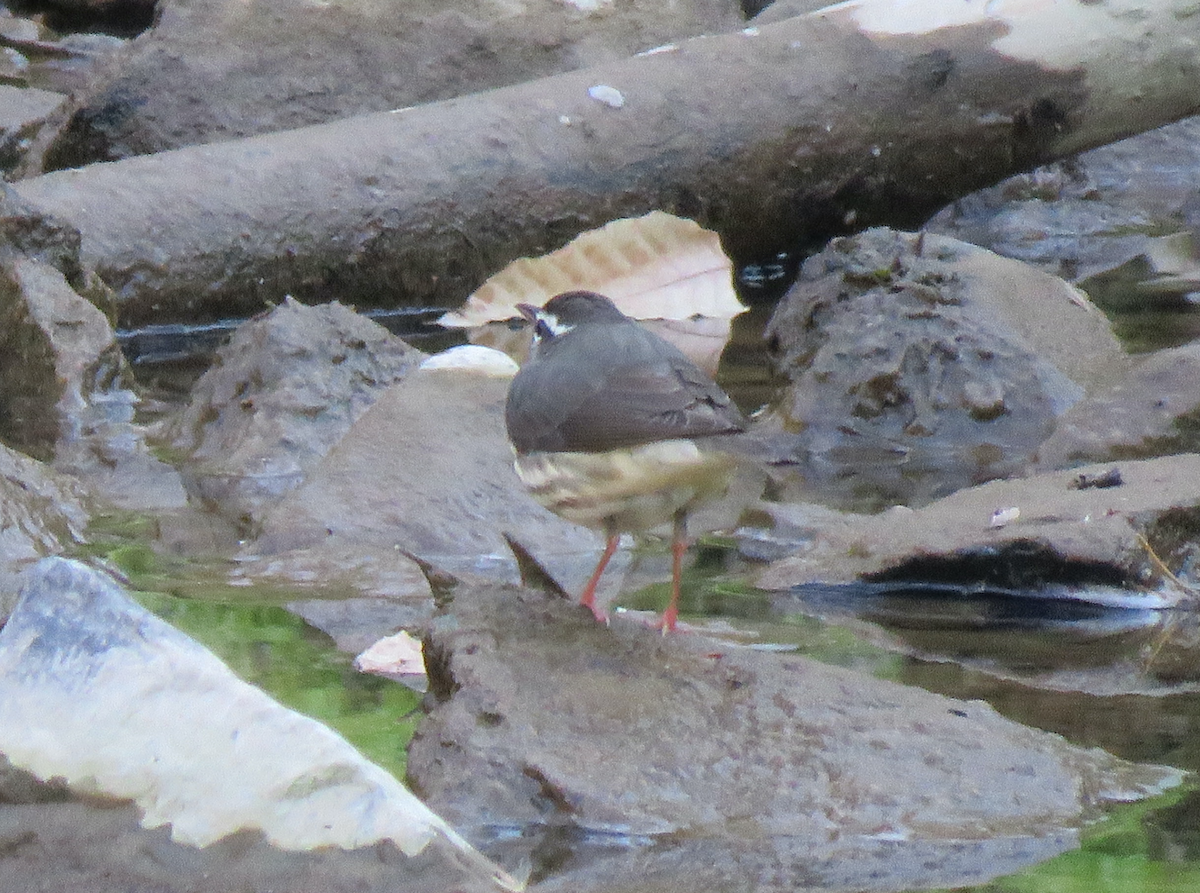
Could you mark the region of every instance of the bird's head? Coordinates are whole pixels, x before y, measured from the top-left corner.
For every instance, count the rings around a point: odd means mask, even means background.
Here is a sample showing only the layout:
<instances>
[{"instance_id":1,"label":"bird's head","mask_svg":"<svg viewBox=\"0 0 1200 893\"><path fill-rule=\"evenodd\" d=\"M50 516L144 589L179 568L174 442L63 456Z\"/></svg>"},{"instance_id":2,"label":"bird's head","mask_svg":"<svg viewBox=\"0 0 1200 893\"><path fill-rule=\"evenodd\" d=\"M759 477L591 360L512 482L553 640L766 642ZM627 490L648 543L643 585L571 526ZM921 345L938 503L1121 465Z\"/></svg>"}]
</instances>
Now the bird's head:
<instances>
[{"instance_id":1,"label":"bird's head","mask_svg":"<svg viewBox=\"0 0 1200 893\"><path fill-rule=\"evenodd\" d=\"M589 291L573 291L560 294L552 298L541 308L528 304L517 304L520 314L534 326L533 349L535 354L539 346L567 333L582 324L626 322L630 320L605 296Z\"/></svg>"}]
</instances>

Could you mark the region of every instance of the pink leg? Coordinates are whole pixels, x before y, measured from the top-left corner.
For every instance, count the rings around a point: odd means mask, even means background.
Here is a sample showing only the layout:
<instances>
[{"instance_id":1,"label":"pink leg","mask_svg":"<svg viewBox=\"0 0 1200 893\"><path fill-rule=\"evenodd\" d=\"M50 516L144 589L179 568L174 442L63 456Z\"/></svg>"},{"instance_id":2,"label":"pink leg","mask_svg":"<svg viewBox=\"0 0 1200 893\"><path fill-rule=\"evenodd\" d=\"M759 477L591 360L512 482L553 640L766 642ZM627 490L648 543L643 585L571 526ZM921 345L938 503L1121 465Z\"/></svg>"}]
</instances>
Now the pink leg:
<instances>
[{"instance_id":1,"label":"pink leg","mask_svg":"<svg viewBox=\"0 0 1200 893\"><path fill-rule=\"evenodd\" d=\"M604 612L596 607L595 600L595 594L597 586L605 569L615 552L619 543L620 533L611 533L608 537L604 551L591 577L585 587L580 598L580 604L589 608L598 621L607 622L607 618Z\"/></svg>"},{"instance_id":2,"label":"pink leg","mask_svg":"<svg viewBox=\"0 0 1200 893\"><path fill-rule=\"evenodd\" d=\"M686 528L686 514L681 510L675 514L672 544L672 582L671 599L668 607L664 613L659 627L664 634L676 631L681 584L682 562L688 547Z\"/></svg>"}]
</instances>

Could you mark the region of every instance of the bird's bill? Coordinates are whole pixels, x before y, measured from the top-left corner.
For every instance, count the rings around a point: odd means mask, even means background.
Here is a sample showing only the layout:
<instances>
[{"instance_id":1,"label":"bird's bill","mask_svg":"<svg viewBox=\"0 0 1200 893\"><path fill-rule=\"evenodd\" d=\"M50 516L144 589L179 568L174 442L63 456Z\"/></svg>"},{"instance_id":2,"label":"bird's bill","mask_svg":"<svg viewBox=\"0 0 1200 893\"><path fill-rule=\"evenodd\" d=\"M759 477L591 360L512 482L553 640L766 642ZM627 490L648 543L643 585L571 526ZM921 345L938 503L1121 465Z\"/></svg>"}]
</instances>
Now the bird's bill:
<instances>
[{"instance_id":1,"label":"bird's bill","mask_svg":"<svg viewBox=\"0 0 1200 893\"><path fill-rule=\"evenodd\" d=\"M517 303L516 308L523 318L529 322L536 324L539 317L540 308L527 303Z\"/></svg>"}]
</instances>

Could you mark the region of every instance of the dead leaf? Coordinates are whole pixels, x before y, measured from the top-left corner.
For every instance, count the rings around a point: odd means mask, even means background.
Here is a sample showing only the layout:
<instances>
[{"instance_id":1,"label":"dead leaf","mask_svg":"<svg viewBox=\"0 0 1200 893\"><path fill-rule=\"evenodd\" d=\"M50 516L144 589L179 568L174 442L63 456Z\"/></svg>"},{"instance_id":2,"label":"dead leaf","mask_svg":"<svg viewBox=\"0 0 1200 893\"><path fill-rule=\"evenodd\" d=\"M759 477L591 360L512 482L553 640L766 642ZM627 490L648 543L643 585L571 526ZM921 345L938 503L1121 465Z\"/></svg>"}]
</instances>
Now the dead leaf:
<instances>
[{"instance_id":1,"label":"dead leaf","mask_svg":"<svg viewBox=\"0 0 1200 893\"><path fill-rule=\"evenodd\" d=\"M684 320L697 316L728 320L745 310L734 291L732 262L723 252L718 235L691 221L656 210L642 217L621 219L580 235L562 249L538 258L518 258L483 284L460 309L443 315L438 322L447 327L471 327L518 317L517 302L541 305L560 292L583 289L607 294L625 314L640 319Z\"/></svg>"},{"instance_id":2,"label":"dead leaf","mask_svg":"<svg viewBox=\"0 0 1200 893\"><path fill-rule=\"evenodd\" d=\"M393 679L419 691L425 691L428 685L421 642L415 639L407 632L402 631L377 641L357 656L354 661L354 668L360 672Z\"/></svg>"}]
</instances>

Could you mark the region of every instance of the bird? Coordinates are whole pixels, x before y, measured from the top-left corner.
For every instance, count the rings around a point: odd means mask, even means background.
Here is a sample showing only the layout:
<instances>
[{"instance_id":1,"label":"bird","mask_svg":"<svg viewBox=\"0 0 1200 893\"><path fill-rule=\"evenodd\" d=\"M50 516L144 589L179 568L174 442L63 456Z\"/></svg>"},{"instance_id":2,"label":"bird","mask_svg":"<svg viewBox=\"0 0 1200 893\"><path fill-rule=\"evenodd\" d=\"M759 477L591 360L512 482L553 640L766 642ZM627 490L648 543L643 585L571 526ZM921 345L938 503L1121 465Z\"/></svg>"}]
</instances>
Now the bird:
<instances>
[{"instance_id":1,"label":"bird","mask_svg":"<svg viewBox=\"0 0 1200 893\"><path fill-rule=\"evenodd\" d=\"M666 634L677 627L682 560L687 548L687 515L695 506L723 495L736 463L730 452L712 448L722 439L746 431L747 420L728 395L677 348L620 311L609 298L591 291L569 291L554 296L541 307L520 303L517 311L534 327L530 355L510 383L505 406L506 429L516 455L513 468L535 501L567 520L604 532L606 546L579 599L600 622L608 619L595 600L597 586L622 536L672 522L672 585L670 601L658 627Z\"/></svg>"}]
</instances>

